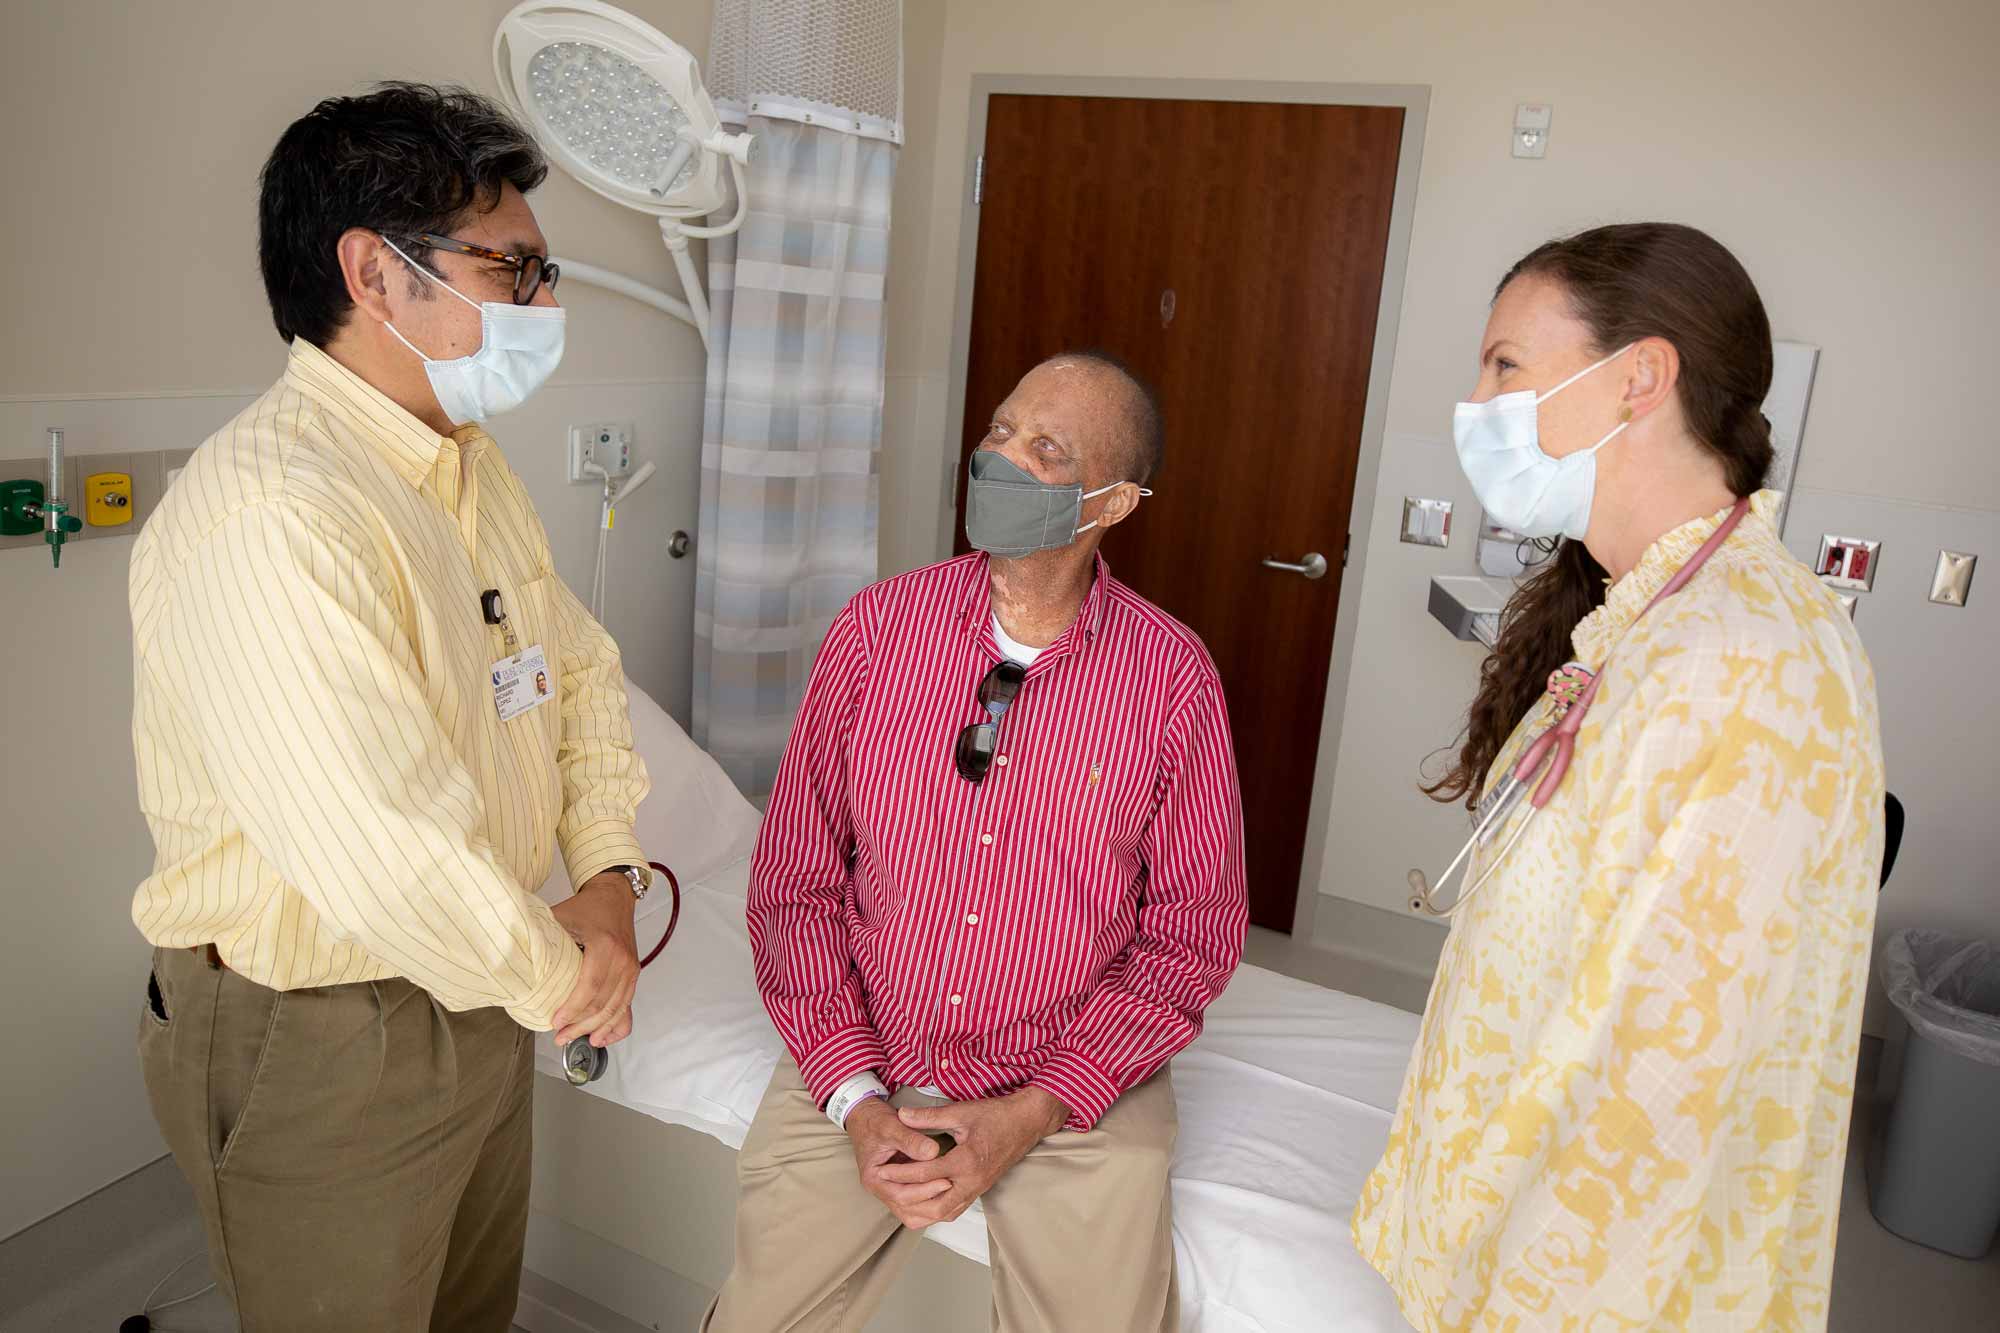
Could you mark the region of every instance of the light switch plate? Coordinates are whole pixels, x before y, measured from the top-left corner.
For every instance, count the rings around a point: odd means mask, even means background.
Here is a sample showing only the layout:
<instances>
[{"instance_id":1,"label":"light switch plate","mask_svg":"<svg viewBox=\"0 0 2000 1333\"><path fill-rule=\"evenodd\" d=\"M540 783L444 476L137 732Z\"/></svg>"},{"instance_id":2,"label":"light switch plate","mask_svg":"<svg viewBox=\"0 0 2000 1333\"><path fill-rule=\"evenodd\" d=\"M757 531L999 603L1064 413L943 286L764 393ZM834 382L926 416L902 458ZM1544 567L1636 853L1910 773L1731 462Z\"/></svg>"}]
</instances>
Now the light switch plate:
<instances>
[{"instance_id":1,"label":"light switch plate","mask_svg":"<svg viewBox=\"0 0 2000 1333\"><path fill-rule=\"evenodd\" d=\"M1962 608L1966 605L1977 557L1969 554L1941 550L1939 560L1929 598L1932 603Z\"/></svg>"},{"instance_id":2,"label":"light switch plate","mask_svg":"<svg viewBox=\"0 0 2000 1333\"><path fill-rule=\"evenodd\" d=\"M1436 547L1448 547L1450 538L1452 502L1432 499L1406 498L1404 503L1401 536L1401 542Z\"/></svg>"},{"instance_id":3,"label":"light switch plate","mask_svg":"<svg viewBox=\"0 0 2000 1333\"><path fill-rule=\"evenodd\" d=\"M1872 591L1880 559L1880 543L1876 541L1823 534L1815 571L1828 586L1858 592Z\"/></svg>"}]
</instances>

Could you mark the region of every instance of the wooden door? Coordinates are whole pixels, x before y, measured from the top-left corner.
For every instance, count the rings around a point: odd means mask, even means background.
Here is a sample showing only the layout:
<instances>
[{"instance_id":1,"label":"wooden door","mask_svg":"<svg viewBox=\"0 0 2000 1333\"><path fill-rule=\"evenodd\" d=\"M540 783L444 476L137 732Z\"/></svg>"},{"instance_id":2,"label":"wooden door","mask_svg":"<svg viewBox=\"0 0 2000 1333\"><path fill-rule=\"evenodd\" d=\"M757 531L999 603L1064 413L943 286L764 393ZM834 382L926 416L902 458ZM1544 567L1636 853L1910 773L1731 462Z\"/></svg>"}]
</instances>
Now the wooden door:
<instances>
[{"instance_id":1,"label":"wooden door","mask_svg":"<svg viewBox=\"0 0 2000 1333\"><path fill-rule=\"evenodd\" d=\"M1198 631L1214 656L1226 687L1243 792L1253 922L1289 932L1300 874L1387 245L1403 116L1400 108L1145 99L994 95L988 108L961 462L985 434L991 413L1029 366L1064 348L1100 348L1122 356L1159 388L1169 440L1156 496L1106 538L1105 554L1116 575ZM1264 567L1265 557L1294 561L1317 552L1329 568L1317 581Z\"/></svg>"}]
</instances>

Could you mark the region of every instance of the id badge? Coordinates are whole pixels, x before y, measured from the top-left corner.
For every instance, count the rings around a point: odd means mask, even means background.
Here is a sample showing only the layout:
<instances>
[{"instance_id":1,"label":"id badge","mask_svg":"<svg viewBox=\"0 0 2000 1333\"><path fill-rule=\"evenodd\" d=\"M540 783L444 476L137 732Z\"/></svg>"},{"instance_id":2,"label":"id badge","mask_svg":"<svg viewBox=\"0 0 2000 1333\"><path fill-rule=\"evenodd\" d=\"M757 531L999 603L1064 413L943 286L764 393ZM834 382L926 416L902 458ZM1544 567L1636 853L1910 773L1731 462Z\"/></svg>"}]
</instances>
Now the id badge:
<instances>
[{"instance_id":1,"label":"id badge","mask_svg":"<svg viewBox=\"0 0 2000 1333\"><path fill-rule=\"evenodd\" d=\"M538 643L520 653L494 663L491 672L495 704L500 721L507 722L547 702L552 696L553 689L543 648Z\"/></svg>"}]
</instances>

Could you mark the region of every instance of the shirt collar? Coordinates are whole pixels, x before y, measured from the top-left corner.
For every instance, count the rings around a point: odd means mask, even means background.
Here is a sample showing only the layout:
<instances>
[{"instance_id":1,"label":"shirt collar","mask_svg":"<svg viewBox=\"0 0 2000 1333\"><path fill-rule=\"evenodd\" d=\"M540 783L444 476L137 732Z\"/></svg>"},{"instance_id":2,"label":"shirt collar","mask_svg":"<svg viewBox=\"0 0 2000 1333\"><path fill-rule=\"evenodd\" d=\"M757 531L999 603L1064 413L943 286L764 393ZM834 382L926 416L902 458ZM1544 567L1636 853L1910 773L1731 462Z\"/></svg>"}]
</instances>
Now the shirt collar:
<instances>
[{"instance_id":1,"label":"shirt collar","mask_svg":"<svg viewBox=\"0 0 2000 1333\"><path fill-rule=\"evenodd\" d=\"M421 488L436 469L441 451L449 444L469 446L486 436L475 424L461 427L450 437L440 436L357 374L302 337L293 339L284 378L288 384L321 406L378 449L412 487Z\"/></svg>"},{"instance_id":2,"label":"shirt collar","mask_svg":"<svg viewBox=\"0 0 2000 1333\"><path fill-rule=\"evenodd\" d=\"M1092 584L1077 615L1063 634L1036 659L1036 665L1081 649L1095 641L1102 631L1108 599L1106 588L1111 576L1108 565L1100 552L1094 556ZM993 615L991 600L990 557L981 553L977 558L966 562L966 584L959 614L964 632L976 641L983 638L990 641Z\"/></svg>"},{"instance_id":3,"label":"shirt collar","mask_svg":"<svg viewBox=\"0 0 2000 1333\"><path fill-rule=\"evenodd\" d=\"M1650 602L1720 526L1731 510L1725 509L1670 530L1651 545L1633 570L1609 586L1604 603L1583 619L1571 634L1576 659L1595 671L1608 656L1620 637L1636 622ZM1745 531L1755 525L1774 532L1775 515L1782 500L1781 492L1766 489L1751 497L1751 511L1728 544L1739 541Z\"/></svg>"}]
</instances>

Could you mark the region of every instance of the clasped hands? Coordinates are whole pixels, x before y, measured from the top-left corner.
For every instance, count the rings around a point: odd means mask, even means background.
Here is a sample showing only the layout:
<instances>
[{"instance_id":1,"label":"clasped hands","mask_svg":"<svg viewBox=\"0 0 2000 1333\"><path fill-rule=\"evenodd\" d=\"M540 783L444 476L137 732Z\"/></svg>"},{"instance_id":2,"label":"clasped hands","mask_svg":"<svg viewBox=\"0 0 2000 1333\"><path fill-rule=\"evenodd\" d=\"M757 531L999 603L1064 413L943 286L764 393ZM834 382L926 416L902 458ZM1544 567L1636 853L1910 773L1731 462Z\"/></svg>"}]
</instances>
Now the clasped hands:
<instances>
[{"instance_id":1,"label":"clasped hands","mask_svg":"<svg viewBox=\"0 0 2000 1333\"><path fill-rule=\"evenodd\" d=\"M860 1180L905 1226L918 1230L958 1218L1041 1140L1061 1130L1069 1110L1052 1094L1032 1085L1000 1097L928 1107L895 1108L879 1097L864 1101L849 1113L845 1127L853 1143ZM933 1134L948 1134L954 1142L947 1152Z\"/></svg>"}]
</instances>

